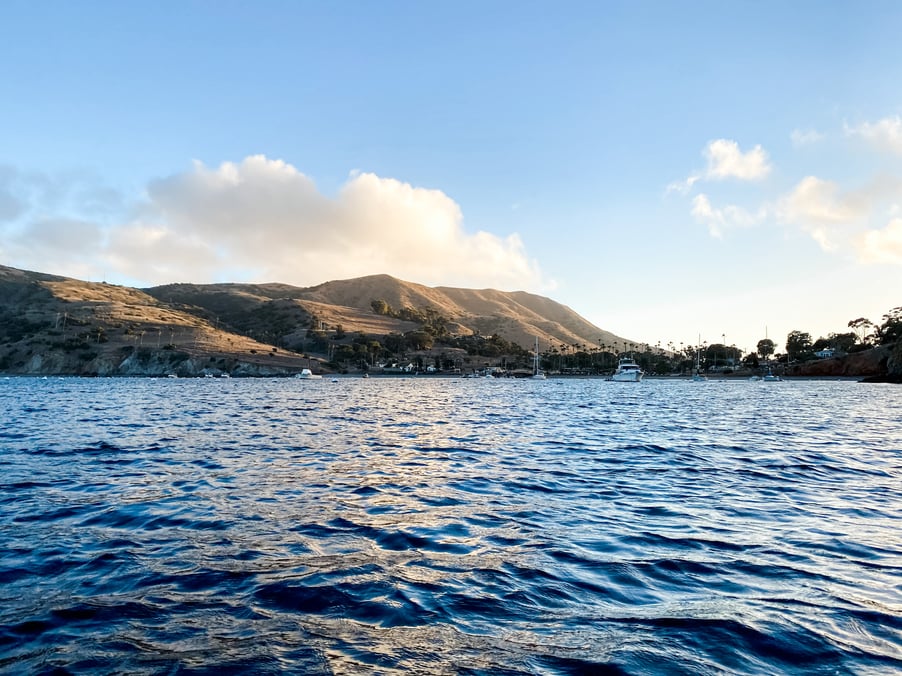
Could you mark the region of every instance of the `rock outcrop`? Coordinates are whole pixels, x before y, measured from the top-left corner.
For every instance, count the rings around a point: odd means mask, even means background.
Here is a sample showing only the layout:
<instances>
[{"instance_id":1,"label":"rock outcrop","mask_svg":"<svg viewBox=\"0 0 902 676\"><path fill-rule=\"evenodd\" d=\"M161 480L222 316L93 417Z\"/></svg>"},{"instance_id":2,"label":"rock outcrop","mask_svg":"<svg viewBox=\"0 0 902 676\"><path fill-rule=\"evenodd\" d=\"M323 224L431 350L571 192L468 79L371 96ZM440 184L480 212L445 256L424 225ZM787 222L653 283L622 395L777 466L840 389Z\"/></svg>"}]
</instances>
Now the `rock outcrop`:
<instances>
[{"instance_id":1,"label":"rock outcrop","mask_svg":"<svg viewBox=\"0 0 902 676\"><path fill-rule=\"evenodd\" d=\"M856 377L865 379L871 382L885 381L892 382L902 382L902 341L893 345L876 347L871 349L834 358L806 362L794 365L788 375L806 377Z\"/></svg>"}]
</instances>

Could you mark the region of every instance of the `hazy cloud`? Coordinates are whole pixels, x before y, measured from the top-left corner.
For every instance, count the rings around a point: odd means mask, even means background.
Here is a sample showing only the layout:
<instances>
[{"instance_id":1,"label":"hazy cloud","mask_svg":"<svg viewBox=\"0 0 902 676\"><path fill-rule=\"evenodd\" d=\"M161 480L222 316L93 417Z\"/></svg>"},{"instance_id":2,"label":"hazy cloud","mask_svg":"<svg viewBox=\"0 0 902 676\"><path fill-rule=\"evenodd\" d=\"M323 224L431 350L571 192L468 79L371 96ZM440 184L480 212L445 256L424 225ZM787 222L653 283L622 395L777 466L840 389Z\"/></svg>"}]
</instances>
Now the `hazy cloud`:
<instances>
[{"instance_id":1,"label":"hazy cloud","mask_svg":"<svg viewBox=\"0 0 902 676\"><path fill-rule=\"evenodd\" d=\"M5 221L11 221L21 215L24 211L24 205L20 199L15 195L15 189L14 184L16 180L17 174L13 168L0 165L0 225Z\"/></svg>"},{"instance_id":2,"label":"hazy cloud","mask_svg":"<svg viewBox=\"0 0 902 676\"><path fill-rule=\"evenodd\" d=\"M824 139L824 135L813 129L808 129L804 130L796 129L791 132L790 137L792 144L797 147L814 144Z\"/></svg>"},{"instance_id":3,"label":"hazy cloud","mask_svg":"<svg viewBox=\"0 0 902 676\"><path fill-rule=\"evenodd\" d=\"M808 176L798 183L792 191L780 200L777 211L781 221L799 226L816 240L824 250L831 251L836 250L843 239L844 230L854 226L867 216L868 206L863 200L841 194L838 184L812 176Z\"/></svg>"},{"instance_id":4,"label":"hazy cloud","mask_svg":"<svg viewBox=\"0 0 902 676\"><path fill-rule=\"evenodd\" d=\"M873 123L866 122L854 127L846 125L846 133L852 136L860 136L879 149L902 155L902 116L890 116Z\"/></svg>"},{"instance_id":5,"label":"hazy cloud","mask_svg":"<svg viewBox=\"0 0 902 676\"><path fill-rule=\"evenodd\" d=\"M777 211L778 218L785 223L797 226L814 238L826 251L856 251L861 263L902 263L899 246L900 238L900 219L893 217L886 227L875 229L868 227L881 206L887 207L883 213L895 214L897 208L895 201L902 191L902 180L889 176L880 176L857 190L842 191L837 183L808 175L794 189L779 201Z\"/></svg>"},{"instance_id":6,"label":"hazy cloud","mask_svg":"<svg viewBox=\"0 0 902 676\"><path fill-rule=\"evenodd\" d=\"M834 182L820 179L814 176L807 176L780 202L779 212L785 222L808 224L838 224L855 222L862 216L865 206L861 200L855 200L840 194L839 186Z\"/></svg>"},{"instance_id":7,"label":"hazy cloud","mask_svg":"<svg viewBox=\"0 0 902 676\"><path fill-rule=\"evenodd\" d=\"M105 223L109 218L121 218L123 205L118 191L105 186L93 174L77 170L55 174L23 171L11 166L0 166L0 262L28 269L86 278L95 278L112 270L103 259L105 247Z\"/></svg>"},{"instance_id":8,"label":"hazy cloud","mask_svg":"<svg viewBox=\"0 0 902 676\"><path fill-rule=\"evenodd\" d=\"M65 255L77 250L97 250L101 243L101 229L95 222L79 219L62 217L37 220L29 224L27 228L18 235L17 240L24 247L32 247L46 253L59 253Z\"/></svg>"},{"instance_id":9,"label":"hazy cloud","mask_svg":"<svg viewBox=\"0 0 902 676\"><path fill-rule=\"evenodd\" d=\"M860 260L865 263L892 264L902 264L902 218L893 218L883 229L869 230L861 237L857 244Z\"/></svg>"},{"instance_id":10,"label":"hazy cloud","mask_svg":"<svg viewBox=\"0 0 902 676\"><path fill-rule=\"evenodd\" d=\"M667 187L665 193L666 194L677 192L685 195L689 193L696 182L701 179L701 176L697 174L693 174L685 179L672 182Z\"/></svg>"},{"instance_id":11,"label":"hazy cloud","mask_svg":"<svg viewBox=\"0 0 902 676\"><path fill-rule=\"evenodd\" d=\"M715 208L706 194L699 194L692 201L692 214L698 222L706 225L712 237L722 239L726 230L753 226L760 222L765 216L764 209L757 214L753 214L741 207L734 205L728 205L723 208Z\"/></svg>"}]
</instances>

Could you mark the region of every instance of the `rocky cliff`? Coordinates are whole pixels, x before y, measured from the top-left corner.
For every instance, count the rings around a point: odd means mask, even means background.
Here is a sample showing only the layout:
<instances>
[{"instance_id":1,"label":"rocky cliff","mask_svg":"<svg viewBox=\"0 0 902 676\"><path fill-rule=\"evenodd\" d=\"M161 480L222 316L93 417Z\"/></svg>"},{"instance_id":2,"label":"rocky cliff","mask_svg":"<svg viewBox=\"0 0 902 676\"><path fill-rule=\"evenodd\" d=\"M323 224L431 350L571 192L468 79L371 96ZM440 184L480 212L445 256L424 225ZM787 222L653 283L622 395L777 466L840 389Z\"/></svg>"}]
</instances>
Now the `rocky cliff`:
<instances>
[{"instance_id":1,"label":"rocky cliff","mask_svg":"<svg viewBox=\"0 0 902 676\"><path fill-rule=\"evenodd\" d=\"M881 346L836 358L813 361L794 365L788 375L806 377L858 377L873 381L902 382L902 341L893 345Z\"/></svg>"}]
</instances>

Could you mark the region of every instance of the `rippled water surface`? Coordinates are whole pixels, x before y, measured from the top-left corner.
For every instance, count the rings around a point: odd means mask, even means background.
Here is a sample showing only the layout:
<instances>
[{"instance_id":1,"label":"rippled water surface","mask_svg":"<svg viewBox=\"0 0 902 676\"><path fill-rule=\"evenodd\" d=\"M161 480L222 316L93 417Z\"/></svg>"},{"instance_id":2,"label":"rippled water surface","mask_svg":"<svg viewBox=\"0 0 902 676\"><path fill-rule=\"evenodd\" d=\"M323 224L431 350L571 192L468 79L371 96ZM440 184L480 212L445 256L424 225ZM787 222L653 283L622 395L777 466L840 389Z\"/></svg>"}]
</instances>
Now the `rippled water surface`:
<instances>
[{"instance_id":1,"label":"rippled water surface","mask_svg":"<svg viewBox=\"0 0 902 676\"><path fill-rule=\"evenodd\" d=\"M174 674L393 674L881 674L902 672L902 387L844 382L645 382L638 385L589 380L343 379L337 382L276 379L0 379L0 673Z\"/></svg>"}]
</instances>

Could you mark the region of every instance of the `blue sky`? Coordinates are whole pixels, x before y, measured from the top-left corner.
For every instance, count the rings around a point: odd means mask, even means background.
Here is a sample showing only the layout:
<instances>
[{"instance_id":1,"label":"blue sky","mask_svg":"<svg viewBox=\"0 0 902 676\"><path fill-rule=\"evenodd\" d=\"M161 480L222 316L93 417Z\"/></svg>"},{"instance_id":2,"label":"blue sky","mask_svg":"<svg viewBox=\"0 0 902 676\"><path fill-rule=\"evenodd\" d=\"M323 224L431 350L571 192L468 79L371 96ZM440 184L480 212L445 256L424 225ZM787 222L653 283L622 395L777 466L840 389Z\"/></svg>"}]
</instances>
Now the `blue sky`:
<instances>
[{"instance_id":1,"label":"blue sky","mask_svg":"<svg viewBox=\"0 0 902 676\"><path fill-rule=\"evenodd\" d=\"M823 337L861 315L875 320L902 301L902 5L894 2L579 2L557 3L501 2L262 2L71 3L34 1L0 4L0 264L138 286L180 281L279 281L301 285L382 272L423 284L532 290L564 303L601 327L644 343L722 342L750 350L766 333L780 345L794 328Z\"/></svg>"}]
</instances>

